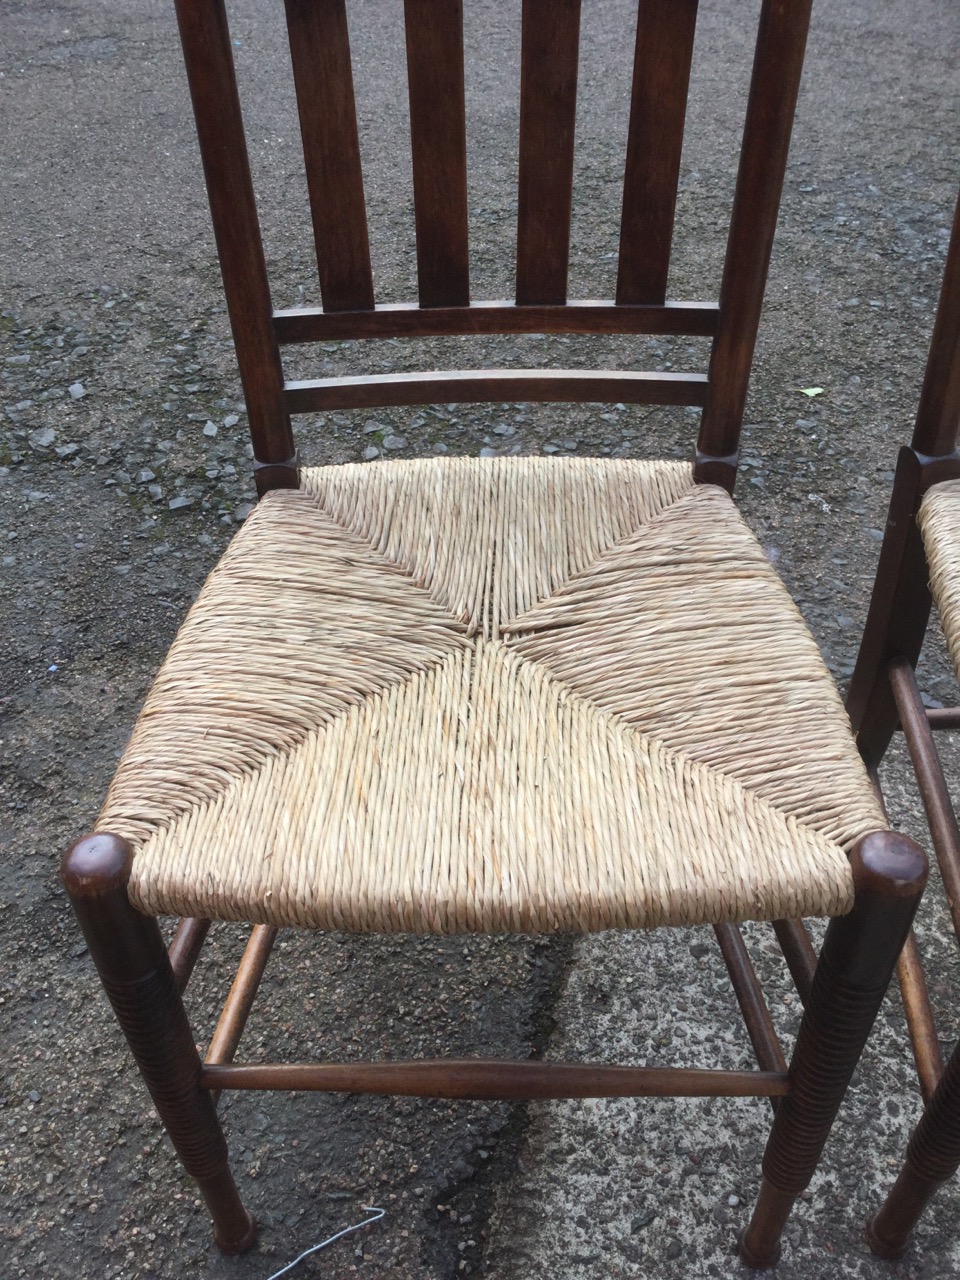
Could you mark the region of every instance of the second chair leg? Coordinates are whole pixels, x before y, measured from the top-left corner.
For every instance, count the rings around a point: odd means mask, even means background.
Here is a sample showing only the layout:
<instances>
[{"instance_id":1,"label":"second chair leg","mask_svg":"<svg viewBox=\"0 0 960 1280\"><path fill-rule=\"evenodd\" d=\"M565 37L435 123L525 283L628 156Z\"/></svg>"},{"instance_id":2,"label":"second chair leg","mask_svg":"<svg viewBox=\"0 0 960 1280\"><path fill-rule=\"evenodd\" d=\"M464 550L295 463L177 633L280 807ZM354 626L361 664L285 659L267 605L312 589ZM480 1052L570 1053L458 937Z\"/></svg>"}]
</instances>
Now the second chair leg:
<instances>
[{"instance_id":1,"label":"second chair leg","mask_svg":"<svg viewBox=\"0 0 960 1280\"><path fill-rule=\"evenodd\" d=\"M922 850L907 838L891 832L877 832L863 838L851 853L855 898L853 911L830 922L808 998L790 1068L792 1092L780 1101L763 1160L763 1183L751 1221L740 1241L741 1258L750 1266L766 1269L779 1259L781 1234L795 1199L809 1183L888 986L927 878L927 860Z\"/></svg>"},{"instance_id":2,"label":"second chair leg","mask_svg":"<svg viewBox=\"0 0 960 1280\"><path fill-rule=\"evenodd\" d=\"M215 1241L224 1252L237 1253L253 1245L256 1226L242 1203L228 1165L227 1148L210 1093L200 1086L200 1060L157 921L136 911L126 895L132 859L131 847L116 836L101 834L86 837L73 846L64 857L61 874L104 987L162 1121L187 1172L195 1179L213 1218Z\"/></svg>"},{"instance_id":3,"label":"second chair leg","mask_svg":"<svg viewBox=\"0 0 960 1280\"><path fill-rule=\"evenodd\" d=\"M874 1252L885 1258L895 1258L904 1252L911 1232L927 1203L939 1187L956 1173L960 1165L960 1046L953 1053L908 1145L905 1163L882 1208L867 1228L867 1240Z\"/></svg>"}]
</instances>

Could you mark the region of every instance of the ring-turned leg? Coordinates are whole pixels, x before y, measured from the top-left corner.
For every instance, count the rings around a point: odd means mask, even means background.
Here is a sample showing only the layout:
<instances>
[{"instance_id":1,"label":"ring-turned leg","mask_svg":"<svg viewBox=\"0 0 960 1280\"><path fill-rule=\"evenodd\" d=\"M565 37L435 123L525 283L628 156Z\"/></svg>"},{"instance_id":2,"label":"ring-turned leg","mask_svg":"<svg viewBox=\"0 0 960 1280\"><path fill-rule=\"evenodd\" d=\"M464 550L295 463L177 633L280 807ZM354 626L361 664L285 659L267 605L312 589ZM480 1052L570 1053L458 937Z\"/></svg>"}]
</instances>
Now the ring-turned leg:
<instances>
[{"instance_id":1,"label":"ring-turned leg","mask_svg":"<svg viewBox=\"0 0 960 1280\"><path fill-rule=\"evenodd\" d=\"M867 1240L874 1252L883 1257L896 1259L906 1249L910 1234L930 1198L942 1184L954 1175L960 1166L960 1046L953 1053L909 1143L904 1166L880 1211L867 1228Z\"/></svg>"},{"instance_id":2,"label":"ring-turned leg","mask_svg":"<svg viewBox=\"0 0 960 1280\"><path fill-rule=\"evenodd\" d=\"M224 1252L238 1253L253 1245L257 1228L241 1201L228 1164L227 1147L210 1094L199 1083L201 1063L158 924L132 907L126 889L134 854L125 840L108 834L94 834L75 843L64 856L60 872L106 992L163 1123L187 1172L195 1179L212 1215L215 1241Z\"/></svg>"},{"instance_id":3,"label":"ring-turned leg","mask_svg":"<svg viewBox=\"0 0 960 1280\"><path fill-rule=\"evenodd\" d=\"M927 878L927 860L922 850L906 837L892 832L877 832L864 837L850 854L855 894L853 911L830 921L804 1013L790 1068L792 1092L780 1101L763 1159L763 1181L753 1216L740 1241L741 1258L750 1266L762 1268L774 1265L779 1258L781 1233L796 1198L809 1183L884 996Z\"/></svg>"}]
</instances>

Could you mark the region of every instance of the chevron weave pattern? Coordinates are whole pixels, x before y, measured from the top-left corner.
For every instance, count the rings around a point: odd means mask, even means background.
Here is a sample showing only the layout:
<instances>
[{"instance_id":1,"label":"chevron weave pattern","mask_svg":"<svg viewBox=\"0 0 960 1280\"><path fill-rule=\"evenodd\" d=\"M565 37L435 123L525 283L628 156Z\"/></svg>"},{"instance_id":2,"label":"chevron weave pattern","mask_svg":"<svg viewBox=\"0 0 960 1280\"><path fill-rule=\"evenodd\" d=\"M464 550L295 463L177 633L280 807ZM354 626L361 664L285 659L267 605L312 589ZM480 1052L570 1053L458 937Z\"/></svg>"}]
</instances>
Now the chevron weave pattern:
<instances>
[{"instance_id":1,"label":"chevron weave pattern","mask_svg":"<svg viewBox=\"0 0 960 1280\"><path fill-rule=\"evenodd\" d=\"M856 751L836 689L793 603L724 492L693 484L686 465L607 459L432 459L304 471L302 490L273 492L254 511L201 592L153 686L98 822L137 846L130 895L144 911L354 930L441 932L582 930L841 913L853 899L845 846L885 824Z\"/></svg>"}]
</instances>

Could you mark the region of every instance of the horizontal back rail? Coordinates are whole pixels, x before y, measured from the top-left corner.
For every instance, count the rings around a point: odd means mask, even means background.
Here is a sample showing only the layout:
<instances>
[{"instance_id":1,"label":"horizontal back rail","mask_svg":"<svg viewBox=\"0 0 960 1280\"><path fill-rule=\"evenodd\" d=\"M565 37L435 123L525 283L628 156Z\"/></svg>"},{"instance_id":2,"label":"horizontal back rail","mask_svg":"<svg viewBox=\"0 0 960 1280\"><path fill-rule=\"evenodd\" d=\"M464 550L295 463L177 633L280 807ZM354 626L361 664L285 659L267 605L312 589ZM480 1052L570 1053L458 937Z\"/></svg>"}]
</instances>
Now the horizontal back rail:
<instances>
[{"instance_id":1,"label":"horizontal back rail","mask_svg":"<svg viewBox=\"0 0 960 1280\"><path fill-rule=\"evenodd\" d=\"M708 391L706 375L682 373L617 372L572 370L497 370L445 371L290 381L285 384L284 396L290 413L296 413L442 403L520 402L527 401L574 403L617 402L640 404L703 406Z\"/></svg>"},{"instance_id":2,"label":"horizontal back rail","mask_svg":"<svg viewBox=\"0 0 960 1280\"><path fill-rule=\"evenodd\" d=\"M415 304L383 304L370 311L330 313L317 308L293 308L274 311L273 321L277 341L282 344L374 338L459 336L486 334L572 334L714 336L718 327L719 309L714 302L671 302L661 305L620 306L605 300L581 300L558 305L520 307L508 301L482 301L463 307L418 308Z\"/></svg>"}]
</instances>

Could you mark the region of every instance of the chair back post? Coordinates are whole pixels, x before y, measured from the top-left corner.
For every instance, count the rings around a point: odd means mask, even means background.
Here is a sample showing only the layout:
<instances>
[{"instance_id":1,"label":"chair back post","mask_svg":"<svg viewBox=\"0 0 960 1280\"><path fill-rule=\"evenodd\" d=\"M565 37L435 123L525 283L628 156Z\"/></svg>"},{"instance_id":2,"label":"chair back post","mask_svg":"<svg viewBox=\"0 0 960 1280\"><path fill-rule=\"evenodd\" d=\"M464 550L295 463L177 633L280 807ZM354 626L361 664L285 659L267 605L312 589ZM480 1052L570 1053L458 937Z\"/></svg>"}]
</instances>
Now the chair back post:
<instances>
[{"instance_id":1,"label":"chair back post","mask_svg":"<svg viewBox=\"0 0 960 1280\"><path fill-rule=\"evenodd\" d=\"M911 447L917 452L928 457L942 457L955 452L960 436L960 197L958 197L945 270Z\"/></svg>"},{"instance_id":2,"label":"chair back post","mask_svg":"<svg viewBox=\"0 0 960 1280\"><path fill-rule=\"evenodd\" d=\"M252 437L258 490L298 485L293 433L283 393L283 378L279 350L273 328L270 293L236 83L228 24L223 0L176 0L177 15L225 292Z\"/></svg>"},{"instance_id":3,"label":"chair back post","mask_svg":"<svg viewBox=\"0 0 960 1280\"><path fill-rule=\"evenodd\" d=\"M719 483L732 490L736 474L740 432L780 201L810 19L811 0L763 0L720 296L720 322L711 353L708 395L697 444L695 476L699 482Z\"/></svg>"},{"instance_id":4,"label":"chair back post","mask_svg":"<svg viewBox=\"0 0 960 1280\"><path fill-rule=\"evenodd\" d=\"M924 495L933 484L960 477L960 454L957 449L960 436L960 197L958 200L912 443L900 453L869 612L846 704L864 758L871 767L879 764L898 725L899 716L886 670L895 658L906 658L914 667L920 655L931 605L926 556L916 517Z\"/></svg>"}]
</instances>

